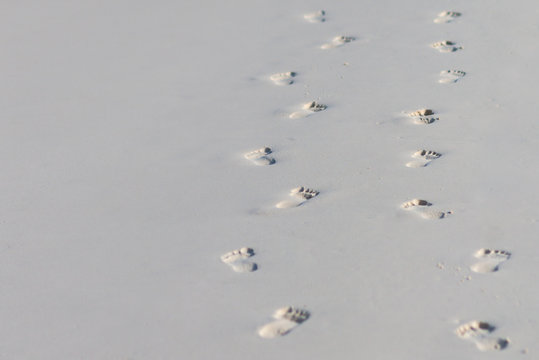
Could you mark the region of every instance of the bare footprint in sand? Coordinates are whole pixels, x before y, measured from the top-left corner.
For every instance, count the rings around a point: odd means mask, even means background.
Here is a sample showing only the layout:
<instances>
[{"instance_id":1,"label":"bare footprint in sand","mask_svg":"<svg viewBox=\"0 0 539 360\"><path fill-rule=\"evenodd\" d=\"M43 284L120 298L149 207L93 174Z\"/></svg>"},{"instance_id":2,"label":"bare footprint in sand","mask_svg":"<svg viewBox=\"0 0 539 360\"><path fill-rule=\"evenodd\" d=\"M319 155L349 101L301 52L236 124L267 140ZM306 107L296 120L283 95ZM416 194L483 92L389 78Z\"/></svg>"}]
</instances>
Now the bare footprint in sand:
<instances>
[{"instance_id":1,"label":"bare footprint in sand","mask_svg":"<svg viewBox=\"0 0 539 360\"><path fill-rule=\"evenodd\" d=\"M268 147L264 147L257 150L251 151L245 154L244 155L245 158L252 161L254 164L262 166L265 165L271 165L275 163L276 162L274 158L269 156L268 155L272 153L272 149Z\"/></svg>"},{"instance_id":2,"label":"bare footprint in sand","mask_svg":"<svg viewBox=\"0 0 539 360\"><path fill-rule=\"evenodd\" d=\"M405 165L408 167L413 168L425 167L426 166L432 161L442 156L441 154L434 151L421 149L423 150L416 151L412 156L414 158L419 160L409 162Z\"/></svg>"},{"instance_id":3,"label":"bare footprint in sand","mask_svg":"<svg viewBox=\"0 0 539 360\"><path fill-rule=\"evenodd\" d=\"M462 49L462 47L456 45L456 43L452 41L447 40L443 41L442 41L431 44L431 47L443 53L455 52Z\"/></svg>"},{"instance_id":4,"label":"bare footprint in sand","mask_svg":"<svg viewBox=\"0 0 539 360\"><path fill-rule=\"evenodd\" d=\"M440 211L430 208L433 204L425 200L419 199L414 199L401 204L401 208L406 209L404 210L412 211L416 213L420 216L425 219L441 219L452 213L451 211L445 211L447 212Z\"/></svg>"},{"instance_id":5,"label":"bare footprint in sand","mask_svg":"<svg viewBox=\"0 0 539 360\"><path fill-rule=\"evenodd\" d=\"M295 72L285 72L281 73L277 73L270 76L270 80L276 85L281 86L290 85L294 83L294 79L297 75L297 73Z\"/></svg>"},{"instance_id":6,"label":"bare footprint in sand","mask_svg":"<svg viewBox=\"0 0 539 360\"><path fill-rule=\"evenodd\" d=\"M356 38L351 36L346 36L342 35L334 38L333 38L331 42L321 45L321 49L326 49L324 50L340 47L355 40L356 40Z\"/></svg>"},{"instance_id":7,"label":"bare footprint in sand","mask_svg":"<svg viewBox=\"0 0 539 360\"><path fill-rule=\"evenodd\" d=\"M445 84L448 83L455 83L467 74L463 71L457 70L445 70L440 72L440 76L439 83Z\"/></svg>"},{"instance_id":8,"label":"bare footprint in sand","mask_svg":"<svg viewBox=\"0 0 539 360\"><path fill-rule=\"evenodd\" d=\"M442 23L447 23L451 22L460 17L461 17L461 13L452 11L444 11L438 14L438 16L432 21L435 23L441 24Z\"/></svg>"},{"instance_id":9,"label":"bare footprint in sand","mask_svg":"<svg viewBox=\"0 0 539 360\"><path fill-rule=\"evenodd\" d=\"M276 204L276 208L281 208L279 209L297 207L301 205L319 194L319 191L314 190L306 188L302 186L293 189L289 192L292 199L282 201Z\"/></svg>"},{"instance_id":10,"label":"bare footprint in sand","mask_svg":"<svg viewBox=\"0 0 539 360\"><path fill-rule=\"evenodd\" d=\"M432 205L431 203L425 200L417 199L413 199L402 204L401 207L404 209L413 209L417 207L427 207Z\"/></svg>"},{"instance_id":11,"label":"bare footprint in sand","mask_svg":"<svg viewBox=\"0 0 539 360\"><path fill-rule=\"evenodd\" d=\"M434 122L440 120L438 119L440 118L432 116L436 113L433 110L425 108L425 109L416 110L416 111L407 112L406 114L412 119L415 124L423 125L427 124L426 125L434 123Z\"/></svg>"},{"instance_id":12,"label":"bare footprint in sand","mask_svg":"<svg viewBox=\"0 0 539 360\"><path fill-rule=\"evenodd\" d=\"M289 306L278 309L274 312L273 317L275 320L265 325L258 329L258 333L260 337L269 339L285 335L305 321L310 317L310 313L306 310Z\"/></svg>"},{"instance_id":13,"label":"bare footprint in sand","mask_svg":"<svg viewBox=\"0 0 539 360\"><path fill-rule=\"evenodd\" d=\"M257 270L258 268L257 264L247 259L255 255L254 250L246 247L228 252L221 256L221 261L225 263L230 266L236 272L252 272Z\"/></svg>"},{"instance_id":14,"label":"bare footprint in sand","mask_svg":"<svg viewBox=\"0 0 539 360\"><path fill-rule=\"evenodd\" d=\"M511 257L511 253L507 251L503 250L493 249L486 249L484 248L477 251L474 255L477 258L481 260L470 267L471 270L477 273L490 273L498 271L500 265Z\"/></svg>"},{"instance_id":15,"label":"bare footprint in sand","mask_svg":"<svg viewBox=\"0 0 539 360\"><path fill-rule=\"evenodd\" d=\"M495 331L496 328L492 325L486 322L480 321L472 321L458 327L455 331L456 335L460 338L474 343L478 349L482 351L495 350L504 350L508 345L510 340L502 338L498 338L491 336L491 333Z\"/></svg>"},{"instance_id":16,"label":"bare footprint in sand","mask_svg":"<svg viewBox=\"0 0 539 360\"><path fill-rule=\"evenodd\" d=\"M326 12L323 10L320 10L310 13L304 15L304 19L312 23L319 23L324 22L326 21L325 14L326 16Z\"/></svg>"},{"instance_id":17,"label":"bare footprint in sand","mask_svg":"<svg viewBox=\"0 0 539 360\"><path fill-rule=\"evenodd\" d=\"M326 109L327 109L327 105L321 104L316 102L316 101L312 101L303 105L301 110L297 111L294 112L289 115L289 118L294 119L303 118L308 116L312 114L313 113L322 111Z\"/></svg>"}]
</instances>

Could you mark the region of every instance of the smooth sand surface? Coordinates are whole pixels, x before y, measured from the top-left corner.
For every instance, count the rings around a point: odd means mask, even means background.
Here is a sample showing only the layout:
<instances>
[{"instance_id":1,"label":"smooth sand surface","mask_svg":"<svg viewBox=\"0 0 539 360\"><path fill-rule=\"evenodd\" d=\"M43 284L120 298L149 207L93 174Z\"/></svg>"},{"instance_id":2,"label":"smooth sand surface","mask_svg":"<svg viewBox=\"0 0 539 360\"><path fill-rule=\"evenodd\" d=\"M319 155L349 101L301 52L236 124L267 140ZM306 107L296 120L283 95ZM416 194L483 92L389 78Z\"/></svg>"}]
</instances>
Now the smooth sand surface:
<instances>
[{"instance_id":1,"label":"smooth sand surface","mask_svg":"<svg viewBox=\"0 0 539 360\"><path fill-rule=\"evenodd\" d=\"M536 1L388 1L204 1L200 2L144 1L71 2L54 0L46 2L13 2L1 4L2 74L0 102L3 122L0 150L0 209L1 359L223 359L291 360L354 359L459 360L538 358L539 288L535 277L539 258L539 195L537 95L539 91L538 8ZM273 320L270 314L288 305L311 313L303 323L285 324L294 330L272 339L260 338L259 329ZM512 255L494 272L475 273L469 268L481 260L473 256L481 249L504 250ZM471 342L458 336L454 330L472 321L486 322L496 328ZM289 208L275 208L277 202L299 200L289 192L300 185L320 193ZM256 256L230 266L219 257L242 247L252 248ZM423 149L443 155L424 166L406 167L416 152ZM413 198L429 201L428 214L450 214L439 219L400 206ZM420 125L405 113L430 108L438 120ZM269 146L274 163L247 160L244 154ZM292 120L289 116L313 100L328 107ZM438 13L445 10L461 12L462 16L449 23L434 23ZM440 53L430 45L448 39L463 49ZM439 83L442 70L466 72L457 82ZM274 84L272 74L295 72L292 84ZM355 37L351 42L321 50L337 36ZM311 21L303 16L325 9L324 21ZM487 348L499 338L510 341L502 351Z\"/></svg>"}]
</instances>

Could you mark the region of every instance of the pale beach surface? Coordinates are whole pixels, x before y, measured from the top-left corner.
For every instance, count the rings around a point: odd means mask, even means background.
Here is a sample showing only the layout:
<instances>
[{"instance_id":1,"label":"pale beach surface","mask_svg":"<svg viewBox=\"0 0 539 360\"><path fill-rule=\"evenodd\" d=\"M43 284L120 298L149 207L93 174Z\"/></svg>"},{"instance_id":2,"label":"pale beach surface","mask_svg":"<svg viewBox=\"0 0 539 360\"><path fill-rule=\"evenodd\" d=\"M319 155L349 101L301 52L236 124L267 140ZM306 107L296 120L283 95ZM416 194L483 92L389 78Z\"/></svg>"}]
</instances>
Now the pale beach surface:
<instances>
[{"instance_id":1,"label":"pale beach surface","mask_svg":"<svg viewBox=\"0 0 539 360\"><path fill-rule=\"evenodd\" d=\"M0 106L2 117L0 192L0 359L220 360L253 359L259 360L392 359L416 360L539 359L539 169L537 165L539 73L539 4L534 1L417 0L359 1L61 1L44 2L3 2L0 37L3 44ZM447 23L434 21L442 10L461 13ZM432 108L426 120L409 117L407 113ZM421 149L440 155L425 159Z\"/></svg>"}]
</instances>

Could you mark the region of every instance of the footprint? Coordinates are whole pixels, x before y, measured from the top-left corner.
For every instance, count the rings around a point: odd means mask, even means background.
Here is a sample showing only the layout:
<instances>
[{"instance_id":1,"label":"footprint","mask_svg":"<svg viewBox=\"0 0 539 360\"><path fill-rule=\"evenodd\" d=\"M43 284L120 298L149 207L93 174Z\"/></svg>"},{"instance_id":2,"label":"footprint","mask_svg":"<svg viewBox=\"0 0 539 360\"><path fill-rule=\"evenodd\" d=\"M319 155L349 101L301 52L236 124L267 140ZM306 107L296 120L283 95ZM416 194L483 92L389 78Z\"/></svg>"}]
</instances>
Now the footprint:
<instances>
[{"instance_id":1,"label":"footprint","mask_svg":"<svg viewBox=\"0 0 539 360\"><path fill-rule=\"evenodd\" d=\"M430 109L425 109L422 109L414 111L408 113L408 115L412 117L423 116L433 115L434 113L434 111Z\"/></svg>"},{"instance_id":2,"label":"footprint","mask_svg":"<svg viewBox=\"0 0 539 360\"><path fill-rule=\"evenodd\" d=\"M441 154L434 151L428 150L424 150L425 149L415 152L411 157L415 158L420 160L408 162L406 165L407 167L414 168L424 167L428 165L432 160L438 159L441 155Z\"/></svg>"},{"instance_id":3,"label":"footprint","mask_svg":"<svg viewBox=\"0 0 539 360\"><path fill-rule=\"evenodd\" d=\"M474 342L479 350L483 351L494 350L503 350L508 346L509 340L501 338L497 338L489 335L497 329L492 325L486 322L478 321L472 321L458 327L455 332L458 337L464 340Z\"/></svg>"},{"instance_id":4,"label":"footprint","mask_svg":"<svg viewBox=\"0 0 539 360\"><path fill-rule=\"evenodd\" d=\"M274 158L272 157L266 156L272 153L272 149L268 147L264 147L257 150L252 151L245 154L244 155L245 158L251 160L254 164L262 166L265 165L271 165L275 163L276 162Z\"/></svg>"},{"instance_id":5,"label":"footprint","mask_svg":"<svg viewBox=\"0 0 539 360\"><path fill-rule=\"evenodd\" d=\"M414 119L414 123L421 125L426 124L431 124L439 120L439 118L431 117L415 117Z\"/></svg>"},{"instance_id":6,"label":"footprint","mask_svg":"<svg viewBox=\"0 0 539 360\"><path fill-rule=\"evenodd\" d=\"M316 101L312 101L312 102L307 103L302 106L302 110L296 111L290 114L288 118L295 119L302 118L306 117L310 115L314 112L319 112L324 110L327 109L327 105L317 103Z\"/></svg>"},{"instance_id":7,"label":"footprint","mask_svg":"<svg viewBox=\"0 0 539 360\"><path fill-rule=\"evenodd\" d=\"M306 188L302 186L292 189L290 192L290 196L294 198L290 200L285 200L280 202L275 205L278 208L290 208L299 206L306 202L306 201L311 199L319 194L319 191L314 190Z\"/></svg>"},{"instance_id":8,"label":"footprint","mask_svg":"<svg viewBox=\"0 0 539 360\"><path fill-rule=\"evenodd\" d=\"M294 83L294 77L296 77L297 73L293 72L284 72L282 73L277 73L270 76L270 80L271 80L277 85L281 86L290 85Z\"/></svg>"},{"instance_id":9,"label":"footprint","mask_svg":"<svg viewBox=\"0 0 539 360\"><path fill-rule=\"evenodd\" d=\"M320 10L310 13L304 15L304 19L308 21L308 22L315 23L325 22L326 21L325 17L326 13L324 10Z\"/></svg>"},{"instance_id":10,"label":"footprint","mask_svg":"<svg viewBox=\"0 0 539 360\"><path fill-rule=\"evenodd\" d=\"M451 211L443 212L444 211L433 210L429 208L433 204L425 200L419 199L414 199L401 204L402 209L410 210L415 212L423 218L428 219L441 219L452 213Z\"/></svg>"},{"instance_id":11,"label":"footprint","mask_svg":"<svg viewBox=\"0 0 539 360\"><path fill-rule=\"evenodd\" d=\"M341 36L334 37L330 43L323 44L320 49L330 49L339 47L356 40L356 38L351 36L345 36L341 35Z\"/></svg>"},{"instance_id":12,"label":"footprint","mask_svg":"<svg viewBox=\"0 0 539 360\"><path fill-rule=\"evenodd\" d=\"M406 209L410 209L416 207L431 206L432 204L425 200L417 199L413 199L413 200L406 202L401 205L402 208Z\"/></svg>"},{"instance_id":13,"label":"footprint","mask_svg":"<svg viewBox=\"0 0 539 360\"><path fill-rule=\"evenodd\" d=\"M434 19L434 23L448 23L453 21L461 16L461 13L457 12L449 11L444 11L440 13L436 16L438 17Z\"/></svg>"},{"instance_id":14,"label":"footprint","mask_svg":"<svg viewBox=\"0 0 539 360\"><path fill-rule=\"evenodd\" d=\"M310 313L306 310L289 306L278 309L274 312L273 317L275 320L265 325L258 329L259 336L263 338L273 338L287 334L310 317Z\"/></svg>"},{"instance_id":15,"label":"footprint","mask_svg":"<svg viewBox=\"0 0 539 360\"><path fill-rule=\"evenodd\" d=\"M447 40L443 41L442 41L431 44L431 47L439 51L440 52L445 53L454 52L462 49L462 47L456 45L456 43L452 41Z\"/></svg>"},{"instance_id":16,"label":"footprint","mask_svg":"<svg viewBox=\"0 0 539 360\"><path fill-rule=\"evenodd\" d=\"M235 272L251 272L256 271L258 267L257 264L248 260L247 259L255 255L254 250L247 247L243 247L243 248L231 251L221 256L221 261L227 264L232 267Z\"/></svg>"},{"instance_id":17,"label":"footprint","mask_svg":"<svg viewBox=\"0 0 539 360\"><path fill-rule=\"evenodd\" d=\"M422 109L410 112L406 113L410 117L411 117L415 124L421 124L419 125L427 124L431 124L439 120L439 119L440 118L431 116L435 114L433 110L429 109Z\"/></svg>"},{"instance_id":18,"label":"footprint","mask_svg":"<svg viewBox=\"0 0 539 360\"><path fill-rule=\"evenodd\" d=\"M445 70L441 72L440 71L440 76L439 83L455 83L467 74L463 71L457 70Z\"/></svg>"},{"instance_id":19,"label":"footprint","mask_svg":"<svg viewBox=\"0 0 539 360\"><path fill-rule=\"evenodd\" d=\"M499 265L509 259L512 253L504 250L490 249L486 249L484 248L477 251L474 255L477 258L482 260L471 266L471 270L477 273L488 273L495 272L499 270Z\"/></svg>"}]
</instances>

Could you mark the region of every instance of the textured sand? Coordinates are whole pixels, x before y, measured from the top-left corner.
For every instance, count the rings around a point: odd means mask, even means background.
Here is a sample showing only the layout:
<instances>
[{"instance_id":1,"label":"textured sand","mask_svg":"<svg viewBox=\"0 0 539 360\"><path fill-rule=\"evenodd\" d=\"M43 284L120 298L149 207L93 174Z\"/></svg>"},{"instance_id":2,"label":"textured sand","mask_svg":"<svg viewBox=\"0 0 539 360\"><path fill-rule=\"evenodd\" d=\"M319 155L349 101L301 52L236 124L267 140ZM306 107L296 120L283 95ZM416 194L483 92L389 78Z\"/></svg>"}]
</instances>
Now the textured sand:
<instances>
[{"instance_id":1,"label":"textured sand","mask_svg":"<svg viewBox=\"0 0 539 360\"><path fill-rule=\"evenodd\" d=\"M471 360L493 358L537 357L539 326L539 288L535 279L538 260L539 209L537 205L539 172L535 167L539 138L536 104L539 90L537 2L483 1L272 1L202 2L144 1L76 2L54 1L2 4L1 108L3 123L1 147L0 257L2 359L248 359L317 360L338 358ZM309 311L309 319L281 338L262 339L256 330L272 321L270 313L286 305ZM495 337L510 340L505 350L485 352L456 335L454 330L473 320L495 325ZM479 261L473 256L481 248L508 250L512 256L494 272L476 273L469 268ZM219 256L243 247L254 248L257 271L233 271ZM425 219L399 206L414 198L429 200L436 211L452 211L442 219ZM275 204L288 198L290 190L302 185L321 193L295 208L275 209ZM444 154L424 167L405 166L421 148ZM268 146L275 164L257 167L244 154ZM433 109L438 121L418 126L405 112L424 108ZM293 120L289 115L312 100L328 108ZM445 53L434 50L431 43L452 39L463 49ZM439 83L441 71L452 69L467 73L455 83ZM462 12L462 16L449 23L434 23L437 14L445 10ZM292 84L276 85L270 75L295 71ZM330 49L319 48L341 34L356 40ZM311 22L303 16L324 9L324 21Z\"/></svg>"}]
</instances>

